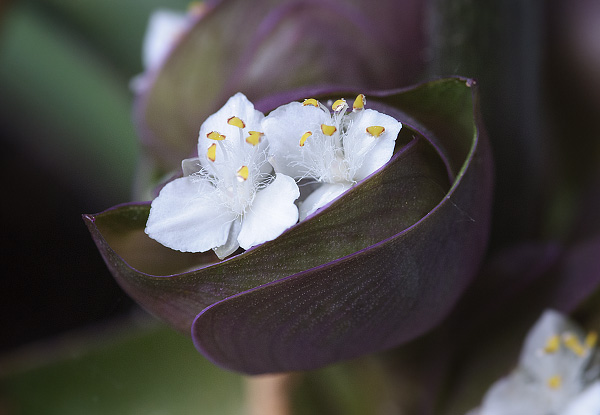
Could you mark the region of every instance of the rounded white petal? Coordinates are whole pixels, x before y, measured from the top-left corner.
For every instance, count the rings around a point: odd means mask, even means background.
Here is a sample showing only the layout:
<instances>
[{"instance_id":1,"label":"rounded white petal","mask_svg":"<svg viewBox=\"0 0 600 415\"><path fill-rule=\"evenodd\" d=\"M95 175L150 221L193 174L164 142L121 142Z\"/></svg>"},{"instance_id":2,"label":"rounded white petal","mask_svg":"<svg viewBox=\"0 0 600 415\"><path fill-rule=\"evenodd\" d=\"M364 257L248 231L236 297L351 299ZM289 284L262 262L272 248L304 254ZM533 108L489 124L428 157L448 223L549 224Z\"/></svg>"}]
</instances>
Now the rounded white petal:
<instances>
[{"instance_id":1,"label":"rounded white petal","mask_svg":"<svg viewBox=\"0 0 600 415\"><path fill-rule=\"evenodd\" d=\"M349 163L349 168L354 171L353 180L360 181L380 168L389 161L393 154L396 139L401 128L402 124L391 116L367 108L356 115L344 141L344 146L345 156ZM384 131L379 137L375 137L367 132L367 128L372 126L379 126L384 127Z\"/></svg>"},{"instance_id":2,"label":"rounded white petal","mask_svg":"<svg viewBox=\"0 0 600 415\"><path fill-rule=\"evenodd\" d=\"M142 49L142 57L144 68L149 69L159 65L169 51L180 34L185 30L188 20L186 13L163 9L159 9L151 14L144 38Z\"/></svg>"},{"instance_id":3,"label":"rounded white petal","mask_svg":"<svg viewBox=\"0 0 600 415\"><path fill-rule=\"evenodd\" d=\"M292 102L274 109L262 122L262 128L269 143L269 160L277 173L281 173L299 179L307 176L308 170L318 169L318 164L327 155L315 148L315 143L322 143L321 124L332 124L331 116L319 108L297 102ZM308 138L304 146L300 145L301 137L308 132L312 132L312 136Z\"/></svg>"},{"instance_id":4,"label":"rounded white petal","mask_svg":"<svg viewBox=\"0 0 600 415\"><path fill-rule=\"evenodd\" d=\"M303 220L308 216L323 206L334 200L351 187L351 183L324 183L316 189L300 204L299 213L299 218L301 222Z\"/></svg>"},{"instance_id":5,"label":"rounded white petal","mask_svg":"<svg viewBox=\"0 0 600 415\"><path fill-rule=\"evenodd\" d=\"M250 210L244 215L241 230L238 239L239 244L243 249L248 249L254 246L276 238L288 228L293 225L298 221L298 210L294 202L299 196L299 190L297 185L291 177L281 174L277 174L275 180L265 188L257 192Z\"/></svg>"},{"instance_id":6,"label":"rounded white petal","mask_svg":"<svg viewBox=\"0 0 600 415\"><path fill-rule=\"evenodd\" d=\"M207 159L207 152L209 147L213 144L218 142L207 138L207 134L215 131L226 137L222 144L228 147L231 152L228 156L229 159L237 157L237 153L248 154L250 150L254 150L251 145L245 142L245 138L249 136L249 131L257 131L262 132L261 122L264 116L261 112L255 109L253 105L244 94L238 92L228 100L224 106L215 113L208 117L202 125L200 129L198 143L198 154L201 164L210 171L214 167L213 163ZM234 116L239 118L245 123L244 129L228 124L228 120ZM219 164L226 159L223 156L221 145L218 145L216 151L216 159ZM255 150L260 151L266 149L267 142L264 139Z\"/></svg>"},{"instance_id":7,"label":"rounded white petal","mask_svg":"<svg viewBox=\"0 0 600 415\"><path fill-rule=\"evenodd\" d=\"M145 231L149 237L170 248L184 252L204 252L226 243L233 222L237 217L231 210L223 206L216 188L206 180L197 177L189 176L174 180L166 185L161 191L158 197L152 202L150 213Z\"/></svg>"},{"instance_id":8,"label":"rounded white petal","mask_svg":"<svg viewBox=\"0 0 600 415\"><path fill-rule=\"evenodd\" d=\"M573 400L561 414L562 415L600 415L600 381L596 381L588 387Z\"/></svg>"}]
</instances>

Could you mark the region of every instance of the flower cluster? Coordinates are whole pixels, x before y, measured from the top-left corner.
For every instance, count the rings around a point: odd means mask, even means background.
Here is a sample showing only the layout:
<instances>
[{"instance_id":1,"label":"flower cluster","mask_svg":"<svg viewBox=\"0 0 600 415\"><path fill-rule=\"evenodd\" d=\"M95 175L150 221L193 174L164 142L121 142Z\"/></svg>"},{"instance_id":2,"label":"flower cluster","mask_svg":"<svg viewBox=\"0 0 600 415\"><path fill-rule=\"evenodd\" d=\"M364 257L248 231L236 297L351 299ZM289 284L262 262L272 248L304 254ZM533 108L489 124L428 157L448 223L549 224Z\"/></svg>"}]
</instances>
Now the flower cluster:
<instances>
[{"instance_id":1,"label":"flower cluster","mask_svg":"<svg viewBox=\"0 0 600 415\"><path fill-rule=\"evenodd\" d=\"M396 138L401 128L401 123L387 115L365 108L365 97L361 93L354 102L351 113L345 99L332 103L332 113L314 98L281 106L266 117L242 94L238 93L229 99L225 106L206 120L200 128L197 158L184 160L182 164L184 176L167 184L152 203L146 229L148 235L167 247L186 252L203 252L213 249L220 259L230 255L240 248L247 249L275 238L288 228L338 197L345 191L383 166L392 157ZM304 200L300 200L299 181L313 182L317 184Z\"/></svg>"},{"instance_id":2,"label":"flower cluster","mask_svg":"<svg viewBox=\"0 0 600 415\"><path fill-rule=\"evenodd\" d=\"M469 415L596 415L600 414L600 365L593 363L596 352L597 333L593 332L584 335L580 329L559 313L549 310L544 313L527 337L522 351L518 368L511 374L495 383L486 395L481 408L473 411Z\"/></svg>"}]
</instances>

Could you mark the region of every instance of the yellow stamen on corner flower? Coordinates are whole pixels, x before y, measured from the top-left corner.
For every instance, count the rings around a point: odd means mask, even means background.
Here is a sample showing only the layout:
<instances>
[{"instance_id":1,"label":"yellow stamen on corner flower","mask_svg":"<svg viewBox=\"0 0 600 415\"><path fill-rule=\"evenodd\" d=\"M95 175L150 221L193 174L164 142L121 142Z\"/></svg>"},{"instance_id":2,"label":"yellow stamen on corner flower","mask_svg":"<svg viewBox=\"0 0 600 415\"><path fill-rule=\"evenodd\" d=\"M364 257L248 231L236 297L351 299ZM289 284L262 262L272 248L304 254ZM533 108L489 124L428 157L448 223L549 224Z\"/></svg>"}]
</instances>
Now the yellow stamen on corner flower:
<instances>
[{"instance_id":1,"label":"yellow stamen on corner flower","mask_svg":"<svg viewBox=\"0 0 600 415\"><path fill-rule=\"evenodd\" d=\"M570 333L565 333L563 336L563 341L566 347L572 351L576 356L582 357L585 353L585 349L581 344L579 340L574 334Z\"/></svg>"},{"instance_id":2,"label":"yellow stamen on corner flower","mask_svg":"<svg viewBox=\"0 0 600 415\"><path fill-rule=\"evenodd\" d=\"M385 128L382 126L371 126L366 128L367 133L371 135L371 136L378 137L385 131Z\"/></svg>"},{"instance_id":3,"label":"yellow stamen on corner flower","mask_svg":"<svg viewBox=\"0 0 600 415\"><path fill-rule=\"evenodd\" d=\"M207 157L210 161L214 162L216 159L216 143L214 143L210 145L207 151Z\"/></svg>"},{"instance_id":4,"label":"yellow stamen on corner flower","mask_svg":"<svg viewBox=\"0 0 600 415\"><path fill-rule=\"evenodd\" d=\"M364 109L366 101L364 94L359 94L355 100L353 104L353 111L359 111Z\"/></svg>"},{"instance_id":5,"label":"yellow stamen on corner flower","mask_svg":"<svg viewBox=\"0 0 600 415\"><path fill-rule=\"evenodd\" d=\"M227 123L230 125L235 126L239 128L245 128L245 123L239 117L235 116L233 116L227 120Z\"/></svg>"},{"instance_id":6,"label":"yellow stamen on corner flower","mask_svg":"<svg viewBox=\"0 0 600 415\"><path fill-rule=\"evenodd\" d=\"M558 351L560 347L560 339L558 335L554 335L548 339L543 351L548 354L552 354Z\"/></svg>"},{"instance_id":7,"label":"yellow stamen on corner flower","mask_svg":"<svg viewBox=\"0 0 600 415\"><path fill-rule=\"evenodd\" d=\"M239 181L243 181L247 180L249 175L249 171L247 166L242 166L237 172L236 174Z\"/></svg>"},{"instance_id":8,"label":"yellow stamen on corner flower","mask_svg":"<svg viewBox=\"0 0 600 415\"><path fill-rule=\"evenodd\" d=\"M585 346L589 349L591 349L595 347L597 343L598 337L598 333L594 331L590 331L586 337L585 342Z\"/></svg>"},{"instance_id":9,"label":"yellow stamen on corner flower","mask_svg":"<svg viewBox=\"0 0 600 415\"><path fill-rule=\"evenodd\" d=\"M560 388L562 383L562 379L560 375L555 375L551 377L550 377L547 382L549 388L550 387L552 389L556 389Z\"/></svg>"},{"instance_id":10,"label":"yellow stamen on corner flower","mask_svg":"<svg viewBox=\"0 0 600 415\"><path fill-rule=\"evenodd\" d=\"M249 136L244 140L248 143L254 146L256 146L261 142L261 138L264 134L264 133L256 131L249 131Z\"/></svg>"},{"instance_id":11,"label":"yellow stamen on corner flower","mask_svg":"<svg viewBox=\"0 0 600 415\"><path fill-rule=\"evenodd\" d=\"M224 140L226 138L225 135L223 135L217 132L217 131L213 131L207 134L207 138L212 139L210 140L220 141Z\"/></svg>"},{"instance_id":12,"label":"yellow stamen on corner flower","mask_svg":"<svg viewBox=\"0 0 600 415\"><path fill-rule=\"evenodd\" d=\"M325 124L321 124L321 129L324 135L328 136L332 136L337 130L338 129L334 126L327 125Z\"/></svg>"},{"instance_id":13,"label":"yellow stamen on corner flower","mask_svg":"<svg viewBox=\"0 0 600 415\"><path fill-rule=\"evenodd\" d=\"M311 105L317 107L319 106L319 104L317 100L312 98L308 99L305 99L303 103L304 106Z\"/></svg>"},{"instance_id":14,"label":"yellow stamen on corner flower","mask_svg":"<svg viewBox=\"0 0 600 415\"><path fill-rule=\"evenodd\" d=\"M342 110L345 106L346 105L346 101L343 99L337 99L332 105L332 109L337 112L338 111Z\"/></svg>"},{"instance_id":15,"label":"yellow stamen on corner flower","mask_svg":"<svg viewBox=\"0 0 600 415\"><path fill-rule=\"evenodd\" d=\"M312 134L312 132L308 131L309 132L305 132L301 137L299 144L302 148L304 146L306 141Z\"/></svg>"}]
</instances>

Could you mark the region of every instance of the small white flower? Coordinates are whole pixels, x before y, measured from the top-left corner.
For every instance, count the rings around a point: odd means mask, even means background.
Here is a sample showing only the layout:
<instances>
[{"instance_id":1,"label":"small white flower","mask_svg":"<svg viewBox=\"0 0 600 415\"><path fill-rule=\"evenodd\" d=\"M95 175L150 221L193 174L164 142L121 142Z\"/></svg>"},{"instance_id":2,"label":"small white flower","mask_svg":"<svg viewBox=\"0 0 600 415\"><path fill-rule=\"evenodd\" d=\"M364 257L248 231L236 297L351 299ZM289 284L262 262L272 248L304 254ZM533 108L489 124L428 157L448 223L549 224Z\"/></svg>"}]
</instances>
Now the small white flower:
<instances>
[{"instance_id":1,"label":"small white flower","mask_svg":"<svg viewBox=\"0 0 600 415\"><path fill-rule=\"evenodd\" d=\"M294 179L283 174L270 175L272 168L267 161L265 138L260 130L261 122L264 117L243 94L239 93L229 99L225 106L206 120L200 128L198 147L199 158L184 160L183 165L184 176L167 184L152 203L146 229L148 235L162 244L173 249L186 252L202 252L213 249L220 258L228 256L239 247L246 249L275 238L298 221L298 210L294 203L299 196L299 191Z\"/></svg>"},{"instance_id":2,"label":"small white flower","mask_svg":"<svg viewBox=\"0 0 600 415\"><path fill-rule=\"evenodd\" d=\"M597 352L595 347L597 336L593 332L585 336L580 328L556 311L548 310L542 316L528 335L521 353L519 365L510 375L496 382L486 394L481 407L470 413L480 415L600 415L600 366L593 364L592 359Z\"/></svg>"},{"instance_id":3,"label":"small white flower","mask_svg":"<svg viewBox=\"0 0 600 415\"><path fill-rule=\"evenodd\" d=\"M338 100L332 104L333 113L315 99L307 99L303 103L294 102L281 106L269 114L262 123L263 130L269 138L269 149L270 161L276 172L286 174L298 180L307 179L321 183L300 205L300 220L335 199L359 181L364 179L388 162L393 154L396 139L402 124L392 117L364 107L365 99L361 93L354 102L352 112L347 113L348 105L345 100Z\"/></svg>"}]
</instances>

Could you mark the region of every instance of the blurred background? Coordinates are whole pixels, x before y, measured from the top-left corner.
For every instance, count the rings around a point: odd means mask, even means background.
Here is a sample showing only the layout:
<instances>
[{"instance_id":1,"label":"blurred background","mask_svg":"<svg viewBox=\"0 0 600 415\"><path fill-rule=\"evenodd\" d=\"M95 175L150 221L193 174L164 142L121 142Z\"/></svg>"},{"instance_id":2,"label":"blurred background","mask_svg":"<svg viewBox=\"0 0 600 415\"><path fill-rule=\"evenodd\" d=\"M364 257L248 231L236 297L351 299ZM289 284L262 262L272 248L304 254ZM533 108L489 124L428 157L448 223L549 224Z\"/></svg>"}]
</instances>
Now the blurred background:
<instances>
[{"instance_id":1,"label":"blurred background","mask_svg":"<svg viewBox=\"0 0 600 415\"><path fill-rule=\"evenodd\" d=\"M187 340L147 321L117 285L105 266L80 216L84 213L95 213L131 199L139 153L132 117L133 95L129 86L132 77L142 72L141 45L149 16L158 6L186 11L188 0L5 0L0 2L0 125L2 184L0 251L2 266L0 301L0 369L9 379L0 386L0 414L37 413L19 399L47 388L50 381L71 376L72 382L60 388L74 387L80 367L73 365L54 372L33 372L26 353L43 350L57 338L85 329L100 333L93 328L124 319L128 328L133 314L140 327L152 327L154 338L128 338L128 348L91 356L84 378L110 364L116 371L145 345L147 361L164 358L160 350L171 350L182 358L164 365L165 375L179 369L195 379L196 375L186 365L191 359L200 371L222 380L236 393L222 413L235 413L241 394L240 378L206 364ZM497 185L493 247L509 246L514 240L571 239L600 232L600 224L595 219L600 203L600 134L597 120L600 113L600 5L596 0L502 1L489 6L466 0L450 1L432 0L427 3L427 18L421 26L430 43L424 52L427 67L415 81L456 74L478 78L482 91L483 113L496 155ZM95 397L129 393L134 401L140 390L119 384L127 373L100 381L108 388L103 392L89 392L100 383L92 383L82 394L85 408L100 412L119 409L98 404ZM132 370L138 372L131 382L141 381L144 365L139 359ZM77 413L77 409L56 405L48 413ZM158 391L168 401L167 392L158 380L148 391ZM186 413L141 409L137 412L131 406L128 413ZM47 399L61 400L53 389Z\"/></svg>"}]
</instances>

